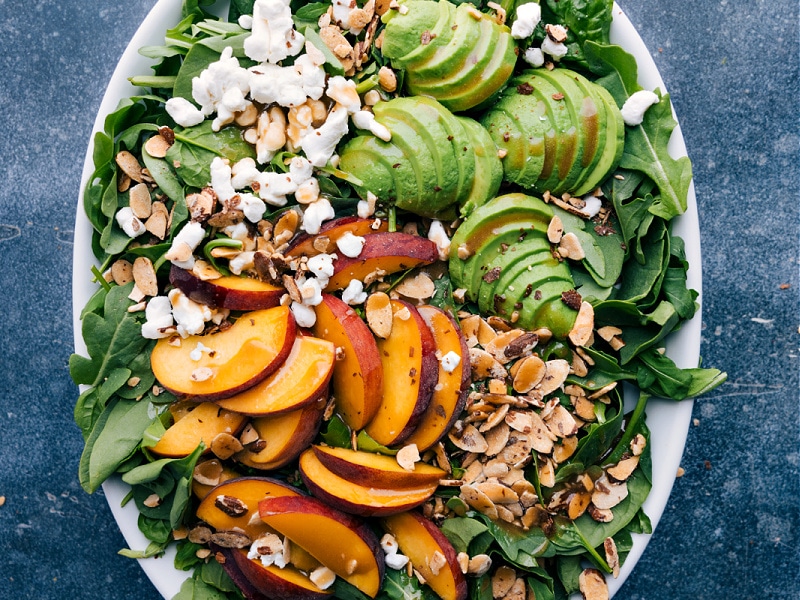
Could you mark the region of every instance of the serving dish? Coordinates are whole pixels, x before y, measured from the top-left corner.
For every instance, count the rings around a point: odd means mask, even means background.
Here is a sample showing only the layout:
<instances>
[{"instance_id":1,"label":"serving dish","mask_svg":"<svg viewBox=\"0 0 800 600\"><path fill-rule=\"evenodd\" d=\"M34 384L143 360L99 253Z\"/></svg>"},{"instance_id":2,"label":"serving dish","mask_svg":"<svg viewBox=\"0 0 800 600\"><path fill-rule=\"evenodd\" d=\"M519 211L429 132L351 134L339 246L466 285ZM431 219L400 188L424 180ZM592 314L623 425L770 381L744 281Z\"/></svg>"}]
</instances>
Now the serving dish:
<instances>
[{"instance_id":1,"label":"serving dish","mask_svg":"<svg viewBox=\"0 0 800 600\"><path fill-rule=\"evenodd\" d=\"M681 457L692 412L692 401L655 400L648 403L648 424L652 432L651 445L653 456L653 488L643 507L655 528L667 502ZM120 100L136 93L127 78L149 71L149 60L137 54L140 47L162 43L164 28L180 19L181 0L160 0L146 17L123 54L108 85L95 122L93 133L102 130L104 116L112 111ZM73 291L73 317L76 353L85 353L86 347L80 336L80 312L94 291L89 266L95 262L90 248L91 226L82 211L82 197L78 204L75 228ZM646 47L621 8L615 5L611 41L621 46L635 57L639 66L639 82L646 89L664 89L664 84ZM129 547L136 549L146 547L147 541L137 527L138 512L133 502L122 507L122 501L129 489L120 480L113 478L103 485L107 501ZM699 228L693 188L689 189L687 212L674 221L674 233L684 238L689 269L687 282L690 288L701 291ZM666 345L669 356L682 368L696 367L699 361L700 328L701 318L699 313L669 338ZM173 556L168 552L164 558L140 560L141 566L160 594L167 598L174 596L189 573L175 570L173 566ZM646 546L649 536L639 534L618 578L610 582L610 593L615 593L629 576ZM672 134L670 150L674 157L687 155L679 127ZM85 158L81 191L93 171L91 143ZM635 393L626 393L626 406L635 400Z\"/></svg>"}]
</instances>

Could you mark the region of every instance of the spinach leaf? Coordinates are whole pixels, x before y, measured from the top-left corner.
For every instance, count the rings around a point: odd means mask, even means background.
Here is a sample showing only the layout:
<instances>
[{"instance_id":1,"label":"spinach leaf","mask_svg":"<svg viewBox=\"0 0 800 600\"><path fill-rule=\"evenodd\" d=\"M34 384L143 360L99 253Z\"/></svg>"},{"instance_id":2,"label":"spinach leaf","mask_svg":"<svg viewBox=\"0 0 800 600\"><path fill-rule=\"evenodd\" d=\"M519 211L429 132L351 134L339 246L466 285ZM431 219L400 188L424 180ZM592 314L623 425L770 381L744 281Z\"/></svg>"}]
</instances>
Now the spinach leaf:
<instances>
[{"instance_id":1,"label":"spinach leaf","mask_svg":"<svg viewBox=\"0 0 800 600\"><path fill-rule=\"evenodd\" d=\"M467 517L447 518L441 525L441 530L451 543L457 552L467 552L470 544L475 538L489 530L480 520Z\"/></svg>"},{"instance_id":2,"label":"spinach leaf","mask_svg":"<svg viewBox=\"0 0 800 600\"><path fill-rule=\"evenodd\" d=\"M565 26L568 30L567 45L569 51L565 59L577 61L581 64L585 64L583 47L589 41L607 44L609 40L613 2L609 0L575 0L568 2L557 0L548 0L543 5L543 19L548 23L557 23Z\"/></svg>"},{"instance_id":3,"label":"spinach leaf","mask_svg":"<svg viewBox=\"0 0 800 600\"><path fill-rule=\"evenodd\" d=\"M132 455L141 441L142 433L154 418L151 412L152 405L145 401L139 402L114 398L108 405L97 420L85 445L79 465L79 478L81 485L87 492L92 493L112 474L116 471L117 467Z\"/></svg>"},{"instance_id":4,"label":"spinach leaf","mask_svg":"<svg viewBox=\"0 0 800 600\"><path fill-rule=\"evenodd\" d=\"M171 600L228 600L239 596L230 594L218 589L204 581L201 576L201 569L197 569L191 578L185 580L181 586L180 591Z\"/></svg>"},{"instance_id":5,"label":"spinach leaf","mask_svg":"<svg viewBox=\"0 0 800 600\"><path fill-rule=\"evenodd\" d=\"M69 364L71 375L76 384L88 384L97 387L115 368L124 367L141 352L148 342L141 335L141 327L133 314L126 310L133 302L127 298L133 287L133 282L123 286L115 286L106 295L104 305L103 316L93 312L85 315L82 324L82 333L90 359L74 353L70 358Z\"/></svg>"},{"instance_id":6,"label":"spinach leaf","mask_svg":"<svg viewBox=\"0 0 800 600\"><path fill-rule=\"evenodd\" d=\"M427 586L421 585L416 577L410 576L403 570L386 569L380 593L376 600L435 600L439 597Z\"/></svg>"},{"instance_id":7,"label":"spinach leaf","mask_svg":"<svg viewBox=\"0 0 800 600\"><path fill-rule=\"evenodd\" d=\"M488 530L494 538L506 560L522 568L529 569L538 567L537 558L545 554L548 549L549 541L540 528L532 528L525 532L513 526L500 521L495 521L482 514L476 515L483 520Z\"/></svg>"},{"instance_id":8,"label":"spinach leaf","mask_svg":"<svg viewBox=\"0 0 800 600\"><path fill-rule=\"evenodd\" d=\"M192 81L194 77L198 77L210 64L219 60L221 52L213 49L205 45L194 43L186 55L176 78L173 90L173 97L180 97L194 103L192 92Z\"/></svg>"},{"instance_id":9,"label":"spinach leaf","mask_svg":"<svg viewBox=\"0 0 800 600\"><path fill-rule=\"evenodd\" d=\"M200 579L207 584L223 592L236 592L238 589L235 584L225 571L220 563L215 560L202 563L199 569L200 573Z\"/></svg>"}]
</instances>

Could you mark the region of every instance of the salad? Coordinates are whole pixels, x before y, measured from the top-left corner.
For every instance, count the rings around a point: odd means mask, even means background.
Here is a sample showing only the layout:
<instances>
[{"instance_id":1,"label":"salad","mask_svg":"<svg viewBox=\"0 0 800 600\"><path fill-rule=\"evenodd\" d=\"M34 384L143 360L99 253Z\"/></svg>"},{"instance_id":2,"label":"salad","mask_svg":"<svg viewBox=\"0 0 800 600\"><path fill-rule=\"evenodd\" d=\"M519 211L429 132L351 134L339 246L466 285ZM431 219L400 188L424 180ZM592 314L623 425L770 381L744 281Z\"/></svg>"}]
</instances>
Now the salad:
<instances>
[{"instance_id":1,"label":"salad","mask_svg":"<svg viewBox=\"0 0 800 600\"><path fill-rule=\"evenodd\" d=\"M666 151L674 123L668 96L639 87L634 57L609 42L611 2L463 3L423 0L315 3L259 0L230 3L225 20L207 12L205 3L185 1L182 21L165 33L165 45L140 49L155 65L131 83L149 92L121 102L94 139L94 171L84 192L84 209L92 226L97 290L80 315L88 357L74 354L69 364L74 381L83 386L74 414L86 442L79 469L80 482L91 493L112 475L128 484L148 546L122 552L133 558L159 556L175 545L175 568L192 571L177 598L523 598L608 597L606 577L616 577L636 534L651 530L642 506L651 488L647 400L654 396L679 400L704 393L725 381L714 369L679 369L663 351L663 339L696 313L695 293L687 287L683 241L671 232L671 220L685 210L692 167ZM635 384L639 401L626 413L622 384Z\"/></svg>"}]
</instances>

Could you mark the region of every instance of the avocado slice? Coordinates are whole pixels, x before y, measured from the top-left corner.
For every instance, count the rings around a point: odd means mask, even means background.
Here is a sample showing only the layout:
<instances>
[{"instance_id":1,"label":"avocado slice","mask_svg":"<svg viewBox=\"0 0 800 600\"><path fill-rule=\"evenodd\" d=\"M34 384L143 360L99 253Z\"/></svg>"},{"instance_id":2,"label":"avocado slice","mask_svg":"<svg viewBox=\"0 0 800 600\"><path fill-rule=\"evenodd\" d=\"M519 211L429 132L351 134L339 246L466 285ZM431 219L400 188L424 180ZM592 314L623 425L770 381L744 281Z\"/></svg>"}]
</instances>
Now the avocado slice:
<instances>
[{"instance_id":1,"label":"avocado slice","mask_svg":"<svg viewBox=\"0 0 800 600\"><path fill-rule=\"evenodd\" d=\"M339 168L343 171L355 174L364 184L356 189L361 197L365 197L370 191L382 200L394 202L399 195L410 196L416 187L416 175L411 164L400 149L390 142L385 142L371 135L366 134L357 136L347 142L341 152Z\"/></svg>"},{"instance_id":2,"label":"avocado slice","mask_svg":"<svg viewBox=\"0 0 800 600\"><path fill-rule=\"evenodd\" d=\"M387 10L381 18L386 25L384 37L381 47L382 54L388 58L401 58L412 50L419 47L423 32L430 30L432 24L437 22L443 9L438 2L426 0L415 0L403 4L408 7L408 11L404 14L396 10Z\"/></svg>"},{"instance_id":3,"label":"avocado slice","mask_svg":"<svg viewBox=\"0 0 800 600\"><path fill-rule=\"evenodd\" d=\"M553 214L552 208L539 199L518 192L497 197L477 208L473 212L457 229L452 239L449 264L451 278L458 287L467 288L465 272L467 266L479 261L480 252L485 245L491 242L498 228L510 223L518 224L522 220L532 224L535 220L539 227L543 227L545 232ZM470 255L465 259L459 258L458 253L461 246Z\"/></svg>"},{"instance_id":4,"label":"avocado slice","mask_svg":"<svg viewBox=\"0 0 800 600\"><path fill-rule=\"evenodd\" d=\"M606 105L598 91L598 86L579 74L575 73L573 78L577 84L586 93L578 114L580 126L584 134L584 153L582 163L583 169L573 187L572 193L582 188L601 161L609 132L608 127L608 113L606 109ZM590 155L591 159L587 160Z\"/></svg>"},{"instance_id":5,"label":"avocado slice","mask_svg":"<svg viewBox=\"0 0 800 600\"><path fill-rule=\"evenodd\" d=\"M495 259L486 264L485 273L489 273L494 269L499 269L499 277L494 281L481 280L477 296L477 301L481 310L485 312L491 312L496 290L506 290L509 280L513 281L513 276L504 278L505 274L511 272L519 273L523 269L530 269L544 262L553 261L549 242L544 238L537 236L531 236L531 239L527 239L512 246L505 252L497 255Z\"/></svg>"},{"instance_id":6,"label":"avocado slice","mask_svg":"<svg viewBox=\"0 0 800 600\"><path fill-rule=\"evenodd\" d=\"M512 74L516 63L518 51L515 41L510 34L510 30L491 21L492 41L491 45L492 51L488 61L480 72L476 72L479 68L477 64L471 71L469 75L469 81L446 97L446 105L454 112L464 111L473 108L481 110L488 106Z\"/></svg>"},{"instance_id":7,"label":"avocado slice","mask_svg":"<svg viewBox=\"0 0 800 600\"><path fill-rule=\"evenodd\" d=\"M459 206L468 198L472 188L475 176L476 162L469 134L460 121L447 109L435 100L425 98L429 103L436 105L444 117L443 122L448 132L447 138L450 142L458 164L458 183L455 197Z\"/></svg>"},{"instance_id":8,"label":"avocado slice","mask_svg":"<svg viewBox=\"0 0 800 600\"><path fill-rule=\"evenodd\" d=\"M395 204L400 208L413 211L421 207L428 206L431 199L429 192L435 189L438 184L437 170L433 156L428 150L422 137L407 123L393 114L391 110L387 108L390 103L385 103L383 108L379 102L374 108L376 120L388 128L392 134L390 143L394 145L402 152L405 162L409 163L413 177L413 185L404 186L410 193L401 193L399 188Z\"/></svg>"},{"instance_id":9,"label":"avocado slice","mask_svg":"<svg viewBox=\"0 0 800 600\"><path fill-rule=\"evenodd\" d=\"M462 216L467 216L476 208L496 196L502 181L503 167L497 153L497 148L487 130L476 121L468 117L456 117L469 136L475 159L475 173L469 196L460 204L460 212Z\"/></svg>"},{"instance_id":10,"label":"avocado slice","mask_svg":"<svg viewBox=\"0 0 800 600\"><path fill-rule=\"evenodd\" d=\"M387 103L380 103L375 106L376 119L383 119L388 110L392 117L405 122L424 142L424 147L417 147L415 152L422 155L427 147L427 153L432 158L436 173L437 182L433 188L426 189L425 212L432 216L457 201L460 168L452 145L446 140L449 134L444 122L449 115L443 112L427 98L405 97L407 98L397 98Z\"/></svg>"},{"instance_id":11,"label":"avocado slice","mask_svg":"<svg viewBox=\"0 0 800 600\"><path fill-rule=\"evenodd\" d=\"M396 68L413 69L430 60L438 48L447 45L453 37L456 7L451 2L430 2L426 0L418 0L404 3L410 10L404 16L397 11L387 11L382 18L386 24L381 52L385 56L390 59ZM430 15L428 7L418 12L416 5L423 4L437 4L439 10L437 19L432 27L426 27L418 26L421 30L419 36L412 40L412 44L404 46L410 39L405 32L407 28L403 21L412 19L420 23L425 16ZM422 42L423 36L430 39L427 44ZM426 31L430 32L425 36Z\"/></svg>"},{"instance_id":12,"label":"avocado slice","mask_svg":"<svg viewBox=\"0 0 800 600\"><path fill-rule=\"evenodd\" d=\"M553 259L557 264L543 263L532 269L523 271L503 293L497 288L493 307L495 313L505 318L513 318L516 311L515 323L522 327L532 329L546 326L558 337L563 337L572 326L563 331L562 322L573 322L577 312L565 305L561 300L562 293L575 288L567 264ZM561 315L562 307L567 310L567 315ZM547 310L542 309L550 305Z\"/></svg>"},{"instance_id":13,"label":"avocado slice","mask_svg":"<svg viewBox=\"0 0 800 600\"><path fill-rule=\"evenodd\" d=\"M552 99L563 104L567 107L570 120L570 127L559 136L560 150L556 167L558 181L550 189L551 193L558 195L574 189L575 183L588 162L593 158L592 154L584 158L586 147L586 137L580 114L580 108L586 95L572 77L575 73L567 69L555 69L551 71L546 69L536 69L536 77L549 81L561 93L561 100Z\"/></svg>"},{"instance_id":14,"label":"avocado slice","mask_svg":"<svg viewBox=\"0 0 800 600\"><path fill-rule=\"evenodd\" d=\"M576 189L573 195L581 196L594 190L615 170L621 159L625 141L625 126L619 108L610 93L603 87L595 84L595 90L602 102L606 112L606 142L599 161L592 171L586 178L583 184Z\"/></svg>"},{"instance_id":15,"label":"avocado slice","mask_svg":"<svg viewBox=\"0 0 800 600\"><path fill-rule=\"evenodd\" d=\"M546 135L545 144L546 161L538 181L533 187L540 192L555 190L574 163L577 147L577 135L568 104L564 101L565 93L548 79L541 76L540 72L546 69L525 71L520 77L524 82L533 87L533 96L543 101L553 126L554 138L550 139Z\"/></svg>"}]
</instances>

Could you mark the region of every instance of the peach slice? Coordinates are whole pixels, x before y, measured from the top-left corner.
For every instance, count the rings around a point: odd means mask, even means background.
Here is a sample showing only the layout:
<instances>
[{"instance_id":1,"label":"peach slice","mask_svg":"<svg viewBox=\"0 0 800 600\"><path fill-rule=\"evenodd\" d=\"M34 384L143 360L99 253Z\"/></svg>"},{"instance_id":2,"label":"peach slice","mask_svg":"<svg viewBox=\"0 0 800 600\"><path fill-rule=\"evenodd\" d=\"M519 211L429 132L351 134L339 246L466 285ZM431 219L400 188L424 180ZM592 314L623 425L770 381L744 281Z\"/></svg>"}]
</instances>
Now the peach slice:
<instances>
[{"instance_id":1,"label":"peach slice","mask_svg":"<svg viewBox=\"0 0 800 600\"><path fill-rule=\"evenodd\" d=\"M389 446L401 443L412 434L429 404L437 381L438 372L435 341L431 331L415 307L405 301L392 300L392 328L389 337L377 341L383 368L383 379L382 402L375 416L367 426L365 431L381 445Z\"/></svg>"},{"instance_id":2,"label":"peach slice","mask_svg":"<svg viewBox=\"0 0 800 600\"><path fill-rule=\"evenodd\" d=\"M291 497L277 497L264 500L259 504L259 513L263 522L291 540L295 544L305 550L322 564L367 595L374 598L379 591L385 568L383 551L375 534L365 522L351 515L341 512L314 498L303 496Z\"/></svg>"},{"instance_id":3,"label":"peach slice","mask_svg":"<svg viewBox=\"0 0 800 600\"><path fill-rule=\"evenodd\" d=\"M394 457L344 448L321 446L312 446L317 458L329 471L342 478L364 487L393 489L418 488L438 484L439 480L446 476L445 471L429 464L421 462L416 463L414 469L410 471L400 466Z\"/></svg>"},{"instance_id":4,"label":"peach slice","mask_svg":"<svg viewBox=\"0 0 800 600\"><path fill-rule=\"evenodd\" d=\"M406 440L405 444L416 443L420 451L428 449L447 433L465 406L471 380L471 373L469 352L464 335L452 317L439 308L429 305L417 307L420 314L432 332L436 345L436 356L439 357L438 378L430 403L415 430ZM459 363L449 372L445 365L449 360L449 356L458 356Z\"/></svg>"},{"instance_id":5,"label":"peach slice","mask_svg":"<svg viewBox=\"0 0 800 600\"><path fill-rule=\"evenodd\" d=\"M259 502L266 498L301 495L299 490L277 480L264 477L242 477L224 482L214 487L199 504L196 513L197 517L218 531L228 531L236 528L241 530L253 540L273 530L257 518Z\"/></svg>"},{"instance_id":6,"label":"peach slice","mask_svg":"<svg viewBox=\"0 0 800 600\"><path fill-rule=\"evenodd\" d=\"M333 343L310 336L298 335L295 339L290 352L279 368L261 382L236 395L217 401L218 406L251 416L275 415L298 410L313 403L324 395L333 372L335 357L335 349Z\"/></svg>"},{"instance_id":7,"label":"peach slice","mask_svg":"<svg viewBox=\"0 0 800 600\"><path fill-rule=\"evenodd\" d=\"M398 544L400 552L407 556L415 569L422 575L426 582L436 594L444 600L465 600L468 592L467 582L458 564L456 551L443 533L432 522L415 510L387 517L382 520L385 529L394 536ZM438 568L432 570L431 565L438 565ZM439 564L443 559L445 564Z\"/></svg>"},{"instance_id":8,"label":"peach slice","mask_svg":"<svg viewBox=\"0 0 800 600\"><path fill-rule=\"evenodd\" d=\"M156 444L151 449L153 453L166 457L185 457L192 453L201 441L204 445L206 453L210 448L211 442L219 433L237 434L243 426L246 420L246 416L223 409L212 402L204 402L197 405L169 427Z\"/></svg>"},{"instance_id":9,"label":"peach slice","mask_svg":"<svg viewBox=\"0 0 800 600\"><path fill-rule=\"evenodd\" d=\"M228 329L209 335L194 335L182 340L177 337L159 339L151 353L151 368L161 385L177 396L212 401L232 396L252 386L266 378L282 364L292 348L297 328L289 307L279 306L273 308L245 313ZM200 353L199 360L193 360L198 347L211 349Z\"/></svg>"},{"instance_id":10,"label":"peach slice","mask_svg":"<svg viewBox=\"0 0 800 600\"><path fill-rule=\"evenodd\" d=\"M413 488L381 488L369 485L360 485L347 478L338 476L324 466L313 449L309 449L300 454L299 467L301 476L311 494L327 504L344 512L366 517L387 515L405 511L420 505L434 494L439 481Z\"/></svg>"},{"instance_id":11,"label":"peach slice","mask_svg":"<svg viewBox=\"0 0 800 600\"><path fill-rule=\"evenodd\" d=\"M332 390L337 410L347 425L354 430L360 430L372 419L380 404L383 381L383 372L376 342L369 328L351 307L333 295L323 293L323 302L316 307L316 322L313 329L314 335L331 342L338 348L343 356L336 360L332 377Z\"/></svg>"},{"instance_id":12,"label":"peach slice","mask_svg":"<svg viewBox=\"0 0 800 600\"><path fill-rule=\"evenodd\" d=\"M280 298L287 292L284 288L251 278L231 275L212 280L203 280L192 272L173 265L169 275L170 283L179 289L193 301L212 307L243 311L259 310L279 306Z\"/></svg>"},{"instance_id":13,"label":"peach slice","mask_svg":"<svg viewBox=\"0 0 800 600\"><path fill-rule=\"evenodd\" d=\"M375 273L390 274L433 263L439 256L436 244L425 238L400 232L384 232L366 236L364 245L358 257L352 258L340 254L334 262L334 273L325 289L329 291L344 289L354 279L361 281Z\"/></svg>"},{"instance_id":14,"label":"peach slice","mask_svg":"<svg viewBox=\"0 0 800 600\"><path fill-rule=\"evenodd\" d=\"M289 244L289 248L285 254L292 257L313 256L322 253L337 253L336 241L347 232L360 237L386 231L388 230L388 221L379 219L364 219L354 216L347 216L325 222L320 229L320 233L315 235L305 234L300 234Z\"/></svg>"},{"instance_id":15,"label":"peach slice","mask_svg":"<svg viewBox=\"0 0 800 600\"><path fill-rule=\"evenodd\" d=\"M322 590L313 583L307 575L290 565L280 568L275 565L265 566L258 560L248 558L248 551L244 549L231 549L214 546L213 550L222 554L224 558L223 568L240 589L248 600L324 600L331 597L332 592Z\"/></svg>"},{"instance_id":16,"label":"peach slice","mask_svg":"<svg viewBox=\"0 0 800 600\"><path fill-rule=\"evenodd\" d=\"M235 459L241 463L252 468L263 470L277 469L294 460L311 442L319 431L326 402L324 396L316 403L295 411L279 415L256 418L251 423L257 432L259 439L255 446L250 445L235 455Z\"/></svg>"}]
</instances>

